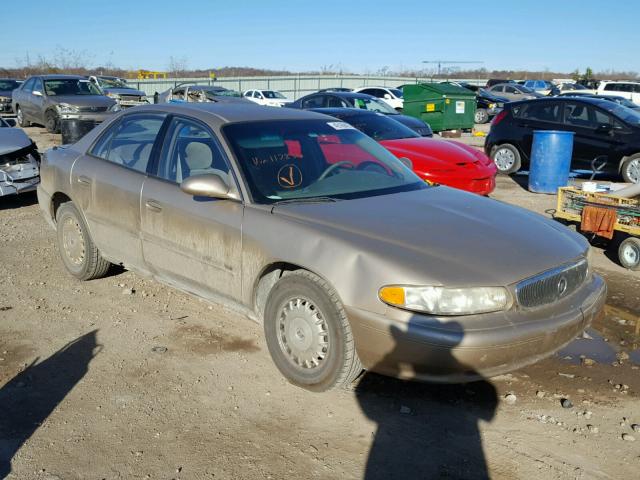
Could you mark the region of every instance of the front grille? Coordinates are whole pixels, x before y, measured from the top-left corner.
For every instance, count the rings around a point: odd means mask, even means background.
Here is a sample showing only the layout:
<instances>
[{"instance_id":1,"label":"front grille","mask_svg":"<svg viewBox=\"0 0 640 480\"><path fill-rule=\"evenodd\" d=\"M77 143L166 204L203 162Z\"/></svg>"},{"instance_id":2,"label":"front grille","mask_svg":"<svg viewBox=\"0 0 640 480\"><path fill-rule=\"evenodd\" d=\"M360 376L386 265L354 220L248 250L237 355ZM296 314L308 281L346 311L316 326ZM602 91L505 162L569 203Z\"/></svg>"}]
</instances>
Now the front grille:
<instances>
[{"instance_id":1,"label":"front grille","mask_svg":"<svg viewBox=\"0 0 640 480\"><path fill-rule=\"evenodd\" d=\"M97 107L85 106L81 106L77 108L79 112L103 112L107 110L107 107Z\"/></svg>"},{"instance_id":2,"label":"front grille","mask_svg":"<svg viewBox=\"0 0 640 480\"><path fill-rule=\"evenodd\" d=\"M121 101L138 102L142 101L141 100L141 97L137 95L121 95L120 98Z\"/></svg>"},{"instance_id":3,"label":"front grille","mask_svg":"<svg viewBox=\"0 0 640 480\"><path fill-rule=\"evenodd\" d=\"M588 262L584 259L572 265L557 268L532 277L521 282L516 287L516 295L519 304L524 307L529 308L542 306L553 303L560 299L565 297L577 290L587 277L588 271Z\"/></svg>"}]
</instances>

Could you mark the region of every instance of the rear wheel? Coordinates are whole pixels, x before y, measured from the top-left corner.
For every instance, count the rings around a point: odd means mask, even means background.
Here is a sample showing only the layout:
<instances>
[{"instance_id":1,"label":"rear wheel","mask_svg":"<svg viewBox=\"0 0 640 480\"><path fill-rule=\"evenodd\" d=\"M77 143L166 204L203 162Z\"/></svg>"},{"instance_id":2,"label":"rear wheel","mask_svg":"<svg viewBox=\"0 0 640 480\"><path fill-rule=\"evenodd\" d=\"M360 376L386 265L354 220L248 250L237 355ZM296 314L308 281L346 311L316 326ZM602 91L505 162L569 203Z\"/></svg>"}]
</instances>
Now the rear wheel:
<instances>
[{"instance_id":1,"label":"rear wheel","mask_svg":"<svg viewBox=\"0 0 640 480\"><path fill-rule=\"evenodd\" d=\"M475 123L479 124L483 124L485 123L489 120L489 116L487 110L482 108L476 110L474 118Z\"/></svg>"},{"instance_id":2,"label":"rear wheel","mask_svg":"<svg viewBox=\"0 0 640 480\"><path fill-rule=\"evenodd\" d=\"M60 206L56 214L56 224L58 248L64 265L72 275L81 280L89 280L102 277L106 274L111 264L103 259L98 249L93 242L90 236L85 222L73 203L69 202Z\"/></svg>"},{"instance_id":3,"label":"rear wheel","mask_svg":"<svg viewBox=\"0 0 640 480\"><path fill-rule=\"evenodd\" d=\"M618 258L622 266L631 270L640 270L640 239L633 237L629 237L620 243L618 251Z\"/></svg>"},{"instance_id":4,"label":"rear wheel","mask_svg":"<svg viewBox=\"0 0 640 480\"><path fill-rule=\"evenodd\" d=\"M492 148L490 156L496 165L499 173L504 174L511 174L517 172L521 166L521 158L520 153L516 147L510 144L504 143L506 144L497 145Z\"/></svg>"},{"instance_id":5,"label":"rear wheel","mask_svg":"<svg viewBox=\"0 0 640 480\"><path fill-rule=\"evenodd\" d=\"M20 127L28 127L32 124L25 119L24 114L21 107L17 105L16 110L16 118L17 122Z\"/></svg>"},{"instance_id":6,"label":"rear wheel","mask_svg":"<svg viewBox=\"0 0 640 480\"><path fill-rule=\"evenodd\" d=\"M45 113L45 127L49 133L59 133L59 122L57 113L51 110L50 110Z\"/></svg>"},{"instance_id":7,"label":"rear wheel","mask_svg":"<svg viewBox=\"0 0 640 480\"><path fill-rule=\"evenodd\" d=\"M621 174L624 181L630 183L640 183L640 154L636 154L627 158L622 162L621 167Z\"/></svg>"},{"instance_id":8,"label":"rear wheel","mask_svg":"<svg viewBox=\"0 0 640 480\"><path fill-rule=\"evenodd\" d=\"M305 270L299 270L281 278L274 286L269 295L265 310L264 327L267 344L273 361L282 374L293 384L312 391L325 391L333 388L350 384L363 369L356 353L350 326L343 307L335 291L321 278Z\"/></svg>"}]
</instances>

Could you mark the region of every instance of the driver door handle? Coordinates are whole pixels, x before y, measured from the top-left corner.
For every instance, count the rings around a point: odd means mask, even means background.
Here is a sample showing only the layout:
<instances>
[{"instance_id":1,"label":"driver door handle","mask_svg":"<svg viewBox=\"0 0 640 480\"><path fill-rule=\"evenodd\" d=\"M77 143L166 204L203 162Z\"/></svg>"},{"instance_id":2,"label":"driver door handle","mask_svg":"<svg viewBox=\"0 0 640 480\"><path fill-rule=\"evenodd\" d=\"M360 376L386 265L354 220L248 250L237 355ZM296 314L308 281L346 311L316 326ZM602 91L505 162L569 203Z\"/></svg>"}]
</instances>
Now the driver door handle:
<instances>
[{"instance_id":1,"label":"driver door handle","mask_svg":"<svg viewBox=\"0 0 640 480\"><path fill-rule=\"evenodd\" d=\"M81 184L86 186L90 186L92 183L91 179L90 178L86 176L81 175L77 178L77 182Z\"/></svg>"},{"instance_id":2,"label":"driver door handle","mask_svg":"<svg viewBox=\"0 0 640 480\"><path fill-rule=\"evenodd\" d=\"M145 202L145 205L147 209L153 212L161 212L162 210L162 206L159 202L150 199Z\"/></svg>"}]
</instances>

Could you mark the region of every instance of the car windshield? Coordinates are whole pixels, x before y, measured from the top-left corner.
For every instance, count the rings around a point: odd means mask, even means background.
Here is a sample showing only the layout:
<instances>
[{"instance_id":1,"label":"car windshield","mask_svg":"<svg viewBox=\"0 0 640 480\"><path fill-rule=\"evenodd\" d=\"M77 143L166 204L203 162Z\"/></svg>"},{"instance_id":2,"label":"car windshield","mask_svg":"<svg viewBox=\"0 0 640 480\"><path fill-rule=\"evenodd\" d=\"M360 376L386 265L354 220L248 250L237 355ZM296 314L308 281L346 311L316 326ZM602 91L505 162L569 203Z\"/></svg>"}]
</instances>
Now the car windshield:
<instances>
[{"instance_id":1,"label":"car windshield","mask_svg":"<svg viewBox=\"0 0 640 480\"><path fill-rule=\"evenodd\" d=\"M604 105L600 105L611 113L627 123L636 126L640 125L640 111L624 106L614 102L609 103L611 104Z\"/></svg>"},{"instance_id":2,"label":"car windshield","mask_svg":"<svg viewBox=\"0 0 640 480\"><path fill-rule=\"evenodd\" d=\"M69 79L57 79L53 80L44 80L44 87L46 94L50 96L63 95L102 95L98 88L87 80Z\"/></svg>"},{"instance_id":3,"label":"car windshield","mask_svg":"<svg viewBox=\"0 0 640 480\"><path fill-rule=\"evenodd\" d=\"M13 90L19 87L20 83L14 80L0 80L0 90L2 91Z\"/></svg>"},{"instance_id":4,"label":"car windshield","mask_svg":"<svg viewBox=\"0 0 640 480\"><path fill-rule=\"evenodd\" d=\"M426 188L426 184L393 155L376 142L344 121L319 120L290 120L263 122L236 123L223 127L223 132L231 145L255 202L265 204L272 204L280 201L341 199L360 198Z\"/></svg>"},{"instance_id":5,"label":"car windshield","mask_svg":"<svg viewBox=\"0 0 640 480\"><path fill-rule=\"evenodd\" d=\"M403 94L401 90L397 89L389 89L390 92L398 98L403 98Z\"/></svg>"},{"instance_id":6,"label":"car windshield","mask_svg":"<svg viewBox=\"0 0 640 480\"><path fill-rule=\"evenodd\" d=\"M531 89L522 85L520 85L514 88L517 88L524 93L527 93L529 94L536 93Z\"/></svg>"},{"instance_id":7,"label":"car windshield","mask_svg":"<svg viewBox=\"0 0 640 480\"><path fill-rule=\"evenodd\" d=\"M388 114L397 114L398 112L393 108L386 103L376 98L357 97L353 98L354 106L361 109Z\"/></svg>"},{"instance_id":8,"label":"car windshield","mask_svg":"<svg viewBox=\"0 0 640 480\"><path fill-rule=\"evenodd\" d=\"M268 91L262 91L263 94L265 98L274 99L282 99L287 98L279 92L275 91L270 91L266 90Z\"/></svg>"},{"instance_id":9,"label":"car windshield","mask_svg":"<svg viewBox=\"0 0 640 480\"><path fill-rule=\"evenodd\" d=\"M382 114L371 114L355 115L343 118L339 115L336 116L342 119L362 132L377 141L392 140L407 138L421 138L418 134L406 126Z\"/></svg>"},{"instance_id":10,"label":"car windshield","mask_svg":"<svg viewBox=\"0 0 640 480\"><path fill-rule=\"evenodd\" d=\"M99 83L102 88L119 88L132 89L129 85L121 79L117 78L99 77L98 78Z\"/></svg>"}]
</instances>

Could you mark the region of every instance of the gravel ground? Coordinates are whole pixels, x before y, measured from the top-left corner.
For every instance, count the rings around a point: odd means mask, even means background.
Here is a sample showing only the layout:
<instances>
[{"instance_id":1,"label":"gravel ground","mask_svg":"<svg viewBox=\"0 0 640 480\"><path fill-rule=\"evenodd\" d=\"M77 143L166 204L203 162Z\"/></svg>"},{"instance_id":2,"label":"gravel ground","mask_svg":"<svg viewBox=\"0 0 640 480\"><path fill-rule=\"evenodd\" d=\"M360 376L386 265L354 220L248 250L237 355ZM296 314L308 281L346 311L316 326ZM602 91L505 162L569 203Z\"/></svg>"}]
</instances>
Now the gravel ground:
<instances>
[{"instance_id":1,"label":"gravel ground","mask_svg":"<svg viewBox=\"0 0 640 480\"><path fill-rule=\"evenodd\" d=\"M469 385L445 386L403 382L366 373L350 389L315 395L287 384L271 363L260 326L217 305L209 304L124 270L104 279L82 283L66 274L56 250L54 232L43 222L34 194L18 198L3 198L0 203L0 403L0 479L122 479L391 478L602 479L639 478L640 463L640 381L640 337L634 333L634 320L640 311L640 272L626 272L596 247L595 267L609 281L608 313L587 334L554 357L508 375ZM521 178L499 178L495 198L543 213L555 205L555 197L527 193ZM59 137L33 127L26 130L43 149L56 143ZM481 137L463 137L463 141L481 145Z\"/></svg>"}]
</instances>

